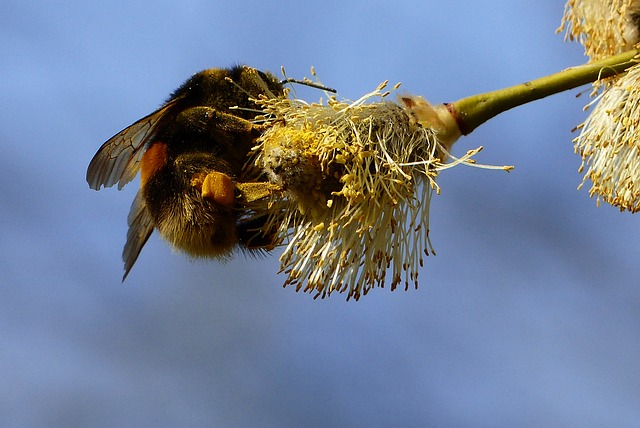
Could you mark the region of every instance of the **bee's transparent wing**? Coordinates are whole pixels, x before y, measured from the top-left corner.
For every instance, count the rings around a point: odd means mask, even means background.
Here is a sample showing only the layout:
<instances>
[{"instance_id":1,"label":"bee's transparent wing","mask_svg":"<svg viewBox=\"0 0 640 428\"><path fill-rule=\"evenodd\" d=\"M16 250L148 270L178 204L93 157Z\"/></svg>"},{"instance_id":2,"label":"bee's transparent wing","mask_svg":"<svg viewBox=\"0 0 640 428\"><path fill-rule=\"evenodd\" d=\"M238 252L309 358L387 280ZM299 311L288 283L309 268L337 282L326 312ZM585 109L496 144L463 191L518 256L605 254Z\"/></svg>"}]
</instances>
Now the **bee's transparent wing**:
<instances>
[{"instance_id":1,"label":"bee's transparent wing","mask_svg":"<svg viewBox=\"0 0 640 428\"><path fill-rule=\"evenodd\" d=\"M128 223L129 227L127 235L127 240L122 254L125 272L123 278L124 281L139 255L142 248L150 237L154 227L154 223L147 208L142 189L140 189L137 194L132 204L128 218Z\"/></svg>"},{"instance_id":2,"label":"bee's transparent wing","mask_svg":"<svg viewBox=\"0 0 640 428\"><path fill-rule=\"evenodd\" d=\"M164 123L169 113L181 98L176 98L152 113L139 120L112 137L102 145L91 161L87 170L86 179L91 189L99 190L102 186L110 187L117 183L119 191L135 177L139 169L140 159L148 142L154 137L159 126Z\"/></svg>"}]
</instances>

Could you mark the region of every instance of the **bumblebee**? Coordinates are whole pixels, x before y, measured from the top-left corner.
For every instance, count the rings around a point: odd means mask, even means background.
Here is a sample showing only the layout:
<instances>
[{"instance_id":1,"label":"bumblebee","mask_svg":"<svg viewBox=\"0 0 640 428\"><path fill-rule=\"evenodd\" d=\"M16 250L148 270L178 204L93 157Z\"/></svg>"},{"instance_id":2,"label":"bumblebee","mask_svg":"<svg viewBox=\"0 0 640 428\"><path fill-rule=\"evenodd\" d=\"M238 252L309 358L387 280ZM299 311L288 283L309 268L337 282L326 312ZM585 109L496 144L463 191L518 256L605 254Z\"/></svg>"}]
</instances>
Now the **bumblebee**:
<instances>
[{"instance_id":1,"label":"bumblebee","mask_svg":"<svg viewBox=\"0 0 640 428\"><path fill-rule=\"evenodd\" d=\"M208 69L194 75L175 91L161 107L113 136L102 145L89 164L86 177L89 187L96 190L117 184L119 191L140 172L140 188L132 204L128 218L128 233L122 256L124 263L124 281L154 229L175 248L195 257L225 258L238 248L254 253L269 250L274 247L274 235L263 231L265 216L248 215L248 209L238 196L237 183L259 181L260 173L247 164L249 152L262 131L261 125L252 122L256 115L256 104L249 98L283 96L283 85L272 75L242 65L227 69Z\"/></svg>"}]
</instances>

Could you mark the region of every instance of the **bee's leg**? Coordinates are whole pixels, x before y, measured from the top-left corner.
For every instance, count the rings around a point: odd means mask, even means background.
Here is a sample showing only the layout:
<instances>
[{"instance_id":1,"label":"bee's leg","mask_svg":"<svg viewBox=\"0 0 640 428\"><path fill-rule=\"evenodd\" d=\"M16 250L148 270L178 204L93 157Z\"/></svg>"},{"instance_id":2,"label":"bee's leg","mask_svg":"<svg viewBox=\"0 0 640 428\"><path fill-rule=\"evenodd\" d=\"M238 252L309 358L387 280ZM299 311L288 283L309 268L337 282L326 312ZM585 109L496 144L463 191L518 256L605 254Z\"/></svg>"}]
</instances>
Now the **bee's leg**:
<instances>
[{"instance_id":1,"label":"bee's leg","mask_svg":"<svg viewBox=\"0 0 640 428\"><path fill-rule=\"evenodd\" d=\"M215 141L220 138L236 140L239 139L254 139L259 136L265 127L254 124L250 121L234 115L231 113L224 112L208 107L196 107L189 110L202 110L201 114L206 118L207 130Z\"/></svg>"},{"instance_id":2,"label":"bee's leg","mask_svg":"<svg viewBox=\"0 0 640 428\"><path fill-rule=\"evenodd\" d=\"M232 165L244 166L248 154L255 143L256 138L260 136L265 127L254 124L250 121L226 112L220 111L211 107L201 106L187 109L178 116L177 122L185 122L185 129L190 129L201 142L201 149L219 153Z\"/></svg>"},{"instance_id":3,"label":"bee's leg","mask_svg":"<svg viewBox=\"0 0 640 428\"><path fill-rule=\"evenodd\" d=\"M241 246L251 251L256 250L262 250L269 251L276 247L276 240L277 226L269 230L263 230L267 224L268 216L264 215L262 216L239 222L236 227L238 239Z\"/></svg>"}]
</instances>

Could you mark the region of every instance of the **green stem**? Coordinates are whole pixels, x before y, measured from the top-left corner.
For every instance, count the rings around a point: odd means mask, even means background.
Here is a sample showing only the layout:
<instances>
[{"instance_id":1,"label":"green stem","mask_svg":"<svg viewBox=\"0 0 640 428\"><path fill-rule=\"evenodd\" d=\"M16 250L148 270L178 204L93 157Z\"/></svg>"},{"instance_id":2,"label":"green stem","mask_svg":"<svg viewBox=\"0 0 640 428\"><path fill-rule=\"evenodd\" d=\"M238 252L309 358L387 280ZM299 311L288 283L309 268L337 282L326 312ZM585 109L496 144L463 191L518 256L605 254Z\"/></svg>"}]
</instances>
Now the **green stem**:
<instances>
[{"instance_id":1,"label":"green stem","mask_svg":"<svg viewBox=\"0 0 640 428\"><path fill-rule=\"evenodd\" d=\"M495 116L512 108L567 90L572 89L597 80L613 76L623 72L632 66L639 63L637 56L640 54L640 50L631 50L605 59L579 66L569 68L563 71L538 79L507 88L472 96L447 104L447 108L454 118L462 135L467 135L482 124Z\"/></svg>"}]
</instances>

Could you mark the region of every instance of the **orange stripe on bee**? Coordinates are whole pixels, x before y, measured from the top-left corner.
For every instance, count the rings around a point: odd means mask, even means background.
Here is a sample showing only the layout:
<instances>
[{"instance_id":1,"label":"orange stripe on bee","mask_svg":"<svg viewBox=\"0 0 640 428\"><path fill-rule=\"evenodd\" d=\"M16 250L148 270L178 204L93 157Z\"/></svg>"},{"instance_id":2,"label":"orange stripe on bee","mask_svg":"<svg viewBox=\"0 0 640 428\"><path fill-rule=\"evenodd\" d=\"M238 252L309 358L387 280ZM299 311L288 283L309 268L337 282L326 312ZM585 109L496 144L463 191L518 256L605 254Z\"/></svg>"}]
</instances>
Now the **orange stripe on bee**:
<instances>
[{"instance_id":1,"label":"orange stripe on bee","mask_svg":"<svg viewBox=\"0 0 640 428\"><path fill-rule=\"evenodd\" d=\"M144 186L148 179L166 164L168 156L167 153L167 144L160 142L155 142L146 150L141 159L140 166L141 176L141 186Z\"/></svg>"}]
</instances>

